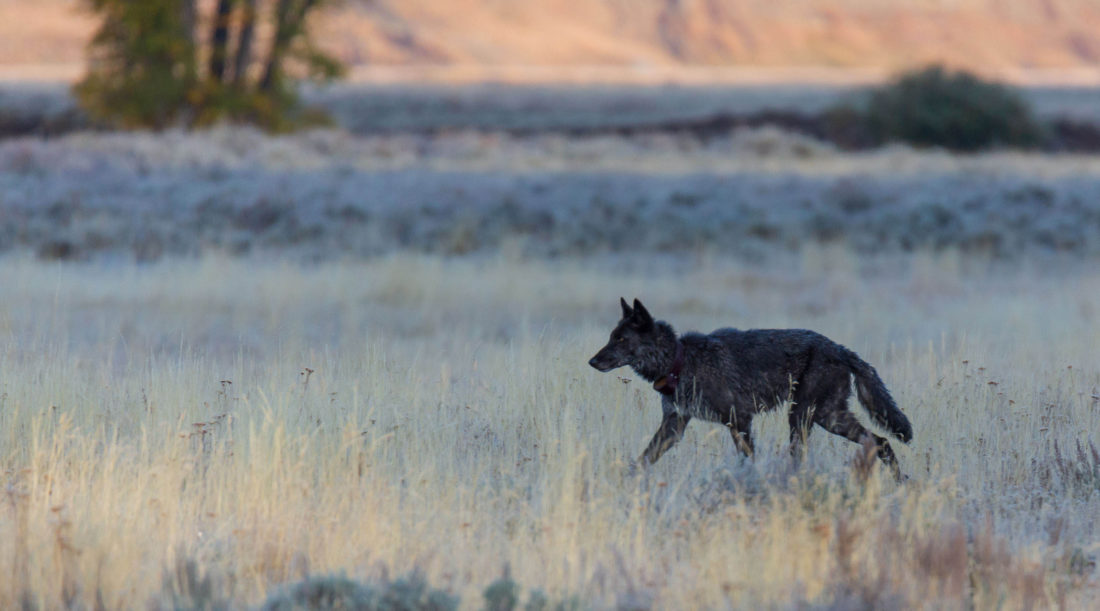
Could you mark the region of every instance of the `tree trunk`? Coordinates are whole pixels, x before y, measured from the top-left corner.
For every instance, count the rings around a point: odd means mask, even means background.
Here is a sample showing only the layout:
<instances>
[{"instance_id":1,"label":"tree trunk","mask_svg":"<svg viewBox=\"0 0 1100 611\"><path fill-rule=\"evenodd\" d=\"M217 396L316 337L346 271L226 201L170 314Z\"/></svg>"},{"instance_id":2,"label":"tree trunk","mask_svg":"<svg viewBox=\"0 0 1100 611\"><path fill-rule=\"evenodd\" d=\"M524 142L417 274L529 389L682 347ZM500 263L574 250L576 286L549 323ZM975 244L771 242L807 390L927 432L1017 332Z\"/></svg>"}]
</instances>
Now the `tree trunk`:
<instances>
[{"instance_id":1,"label":"tree trunk","mask_svg":"<svg viewBox=\"0 0 1100 611\"><path fill-rule=\"evenodd\" d=\"M267 64L260 85L261 90L267 92L271 91L279 80L282 61L291 38L291 32L290 23L294 0L278 0L275 8L274 19L274 33L270 51L267 58Z\"/></svg>"},{"instance_id":2,"label":"tree trunk","mask_svg":"<svg viewBox=\"0 0 1100 611\"><path fill-rule=\"evenodd\" d=\"M223 82L225 75L228 56L229 28L232 9L232 0L218 0L211 40L211 51L209 63L210 76L214 81Z\"/></svg>"},{"instance_id":3,"label":"tree trunk","mask_svg":"<svg viewBox=\"0 0 1100 611\"><path fill-rule=\"evenodd\" d=\"M244 0L241 18L240 32L234 65L234 82L237 88L243 90L247 85L247 77L248 69L251 63L255 26L257 18L257 0Z\"/></svg>"},{"instance_id":4,"label":"tree trunk","mask_svg":"<svg viewBox=\"0 0 1100 611\"><path fill-rule=\"evenodd\" d=\"M309 10L317 4L318 0L278 0L274 14L275 30L266 68L260 84L260 89L266 92L270 92L278 85L282 78L283 64L291 43L304 30L304 20Z\"/></svg>"},{"instance_id":5,"label":"tree trunk","mask_svg":"<svg viewBox=\"0 0 1100 611\"><path fill-rule=\"evenodd\" d=\"M197 48L196 33L196 24L198 11L197 6L198 0L181 0L180 4L181 16L180 22L182 30L186 33L187 39L193 49Z\"/></svg>"}]
</instances>

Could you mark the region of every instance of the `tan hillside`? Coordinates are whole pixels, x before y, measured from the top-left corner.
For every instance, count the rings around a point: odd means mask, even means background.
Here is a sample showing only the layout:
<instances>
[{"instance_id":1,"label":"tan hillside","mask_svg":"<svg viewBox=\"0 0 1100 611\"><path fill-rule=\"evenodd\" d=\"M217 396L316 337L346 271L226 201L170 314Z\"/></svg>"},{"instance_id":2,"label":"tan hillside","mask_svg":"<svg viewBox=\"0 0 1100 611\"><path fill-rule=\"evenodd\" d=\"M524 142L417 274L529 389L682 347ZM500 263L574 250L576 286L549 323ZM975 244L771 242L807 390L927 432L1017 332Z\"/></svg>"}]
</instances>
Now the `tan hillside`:
<instances>
[{"instance_id":1,"label":"tan hillside","mask_svg":"<svg viewBox=\"0 0 1100 611\"><path fill-rule=\"evenodd\" d=\"M864 71L875 74L934 61L1008 77L1032 70L1091 76L1100 75L1100 2L1093 0L770 0L587 0L347 0L315 23L324 33L321 38L360 73L402 67L428 68L438 72L558 74L587 71L597 76L620 72L673 74L682 69L707 71L736 69L743 71L807 67ZM79 73L83 47L95 23L77 0L0 0L0 69L47 75L58 70Z\"/></svg>"}]
</instances>

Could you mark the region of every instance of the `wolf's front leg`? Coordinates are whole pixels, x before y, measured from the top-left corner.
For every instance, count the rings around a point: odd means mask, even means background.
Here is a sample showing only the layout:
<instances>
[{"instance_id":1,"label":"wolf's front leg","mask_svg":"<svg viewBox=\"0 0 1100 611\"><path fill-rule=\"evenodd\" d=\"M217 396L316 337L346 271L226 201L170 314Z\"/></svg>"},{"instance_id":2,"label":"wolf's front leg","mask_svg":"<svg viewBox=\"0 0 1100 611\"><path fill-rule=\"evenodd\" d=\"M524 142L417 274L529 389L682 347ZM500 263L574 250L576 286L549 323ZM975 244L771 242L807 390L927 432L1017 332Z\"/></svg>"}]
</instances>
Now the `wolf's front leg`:
<instances>
[{"instance_id":1,"label":"wolf's front leg","mask_svg":"<svg viewBox=\"0 0 1100 611\"><path fill-rule=\"evenodd\" d=\"M682 436L687 424L692 417L672 412L666 412L659 428L640 459L643 465L655 463L663 453L673 446Z\"/></svg>"}]
</instances>

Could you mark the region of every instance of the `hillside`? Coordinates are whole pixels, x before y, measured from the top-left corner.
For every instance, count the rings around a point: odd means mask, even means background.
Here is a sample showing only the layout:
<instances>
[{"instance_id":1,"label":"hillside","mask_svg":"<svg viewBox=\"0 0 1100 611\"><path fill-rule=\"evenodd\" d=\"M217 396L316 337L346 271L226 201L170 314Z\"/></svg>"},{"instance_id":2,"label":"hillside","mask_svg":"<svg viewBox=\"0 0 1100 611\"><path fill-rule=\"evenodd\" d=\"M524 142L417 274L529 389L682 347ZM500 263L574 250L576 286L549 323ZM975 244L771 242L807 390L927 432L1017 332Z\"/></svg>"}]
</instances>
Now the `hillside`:
<instances>
[{"instance_id":1,"label":"hillside","mask_svg":"<svg viewBox=\"0 0 1100 611\"><path fill-rule=\"evenodd\" d=\"M423 74L460 74L534 78L586 73L590 79L693 75L702 80L733 68L726 76L741 77L781 67L796 79L808 68L847 71L869 79L901 67L937 61L1023 81L1036 71L1058 80L1096 80L1100 68L1100 4L1092 0L957 0L953 2L868 0L779 0L763 3L741 0L599 0L581 3L563 0L348 0L317 22L325 45L349 62L359 75L386 75L386 69L420 67ZM65 78L79 74L83 47L95 24L77 0L0 0L0 71L10 77Z\"/></svg>"}]
</instances>

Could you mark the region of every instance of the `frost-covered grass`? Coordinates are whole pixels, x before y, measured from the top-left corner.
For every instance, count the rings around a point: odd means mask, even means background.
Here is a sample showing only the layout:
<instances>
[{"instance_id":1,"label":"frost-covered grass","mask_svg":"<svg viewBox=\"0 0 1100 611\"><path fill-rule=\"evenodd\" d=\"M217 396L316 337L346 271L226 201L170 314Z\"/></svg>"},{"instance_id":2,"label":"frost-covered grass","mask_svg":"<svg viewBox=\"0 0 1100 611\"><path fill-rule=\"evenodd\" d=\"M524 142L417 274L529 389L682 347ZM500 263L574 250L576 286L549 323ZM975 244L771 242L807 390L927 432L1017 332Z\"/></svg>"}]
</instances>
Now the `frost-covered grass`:
<instances>
[{"instance_id":1,"label":"frost-covered grass","mask_svg":"<svg viewBox=\"0 0 1100 611\"><path fill-rule=\"evenodd\" d=\"M36 252L45 258L149 260L214 251L317 261L411 250L431 253L518 252L535 257L620 252L713 252L749 260L799 250L810 244L841 243L858 252L963 251L998 258L1025 257L1037 252L1100 256L1100 157L1002 153L966 156L892 148L857 154L841 153L822 143L769 128L741 131L707 141L677 135L568 137L560 135L521 136L467 132L431 136L402 135L359 137L335 130L273 137L252 130L228 128L199 133L129 134L78 134L52 139L17 138L0 143L0 251Z\"/></svg>"},{"instance_id":2,"label":"frost-covered grass","mask_svg":"<svg viewBox=\"0 0 1100 611\"><path fill-rule=\"evenodd\" d=\"M147 264L48 264L17 255L0 258L0 571L0 606L161 608L198 598L251 606L307 575L341 575L368 584L418 571L431 586L461 597L465 608L479 608L483 590L507 569L525 598L540 589L550 601L579 601L581 608L1085 608L1100 595L1096 564L1100 548L1100 467L1089 445L1100 430L1100 271L1086 263L1034 268L983 263L959 254L868 257L835 246L754 266L719 256L605 256L544 262L485 256L454 259L405 255L303 266L214 257ZM786 420L780 414L759 419L756 462L743 462L720 427L692 422L684 440L643 477L627 471L660 421L656 395L629 371L601 375L585 365L617 318L619 295L636 296L681 330L721 327L812 327L855 349L875 365L914 425L915 442L896 448L909 481L902 486L879 474L861 481L855 445L818 431L811 437L808 462L795 472L786 459ZM333 578L332 586L359 593L353 584Z\"/></svg>"}]
</instances>

